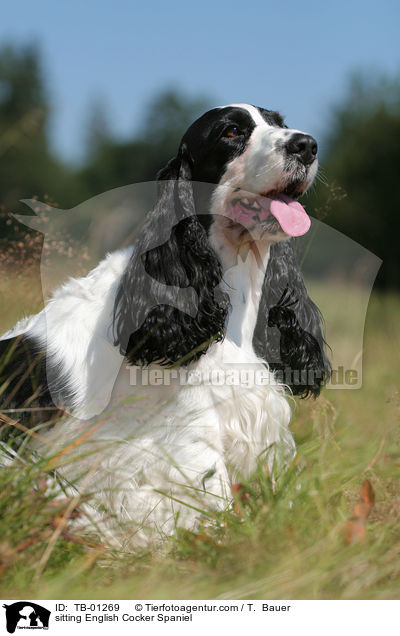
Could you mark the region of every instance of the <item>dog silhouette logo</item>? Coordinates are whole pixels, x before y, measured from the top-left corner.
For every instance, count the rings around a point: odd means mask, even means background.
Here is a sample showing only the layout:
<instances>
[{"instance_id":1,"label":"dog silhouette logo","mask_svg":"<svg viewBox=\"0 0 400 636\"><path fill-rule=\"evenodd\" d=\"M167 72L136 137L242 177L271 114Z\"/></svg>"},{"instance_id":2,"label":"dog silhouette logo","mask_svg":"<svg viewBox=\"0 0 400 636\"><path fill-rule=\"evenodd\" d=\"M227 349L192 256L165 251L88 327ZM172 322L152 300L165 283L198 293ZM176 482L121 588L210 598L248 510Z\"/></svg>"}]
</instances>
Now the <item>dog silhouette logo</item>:
<instances>
[{"instance_id":1,"label":"dog silhouette logo","mask_svg":"<svg viewBox=\"0 0 400 636\"><path fill-rule=\"evenodd\" d=\"M17 629L48 629L49 621L51 612L47 609L37 604L30 601L20 601L9 605L5 604L3 606L6 611L6 627L8 632L12 634Z\"/></svg>"}]
</instances>

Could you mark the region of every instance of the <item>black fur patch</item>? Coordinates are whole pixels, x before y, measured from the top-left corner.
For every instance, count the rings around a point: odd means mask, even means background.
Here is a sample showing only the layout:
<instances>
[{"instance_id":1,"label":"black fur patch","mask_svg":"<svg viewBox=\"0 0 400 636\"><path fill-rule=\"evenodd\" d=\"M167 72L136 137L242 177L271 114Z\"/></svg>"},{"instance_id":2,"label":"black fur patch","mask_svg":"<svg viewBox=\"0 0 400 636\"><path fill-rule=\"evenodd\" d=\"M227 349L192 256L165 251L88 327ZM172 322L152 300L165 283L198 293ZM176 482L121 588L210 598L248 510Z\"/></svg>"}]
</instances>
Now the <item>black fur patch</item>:
<instances>
[{"instance_id":1,"label":"black fur patch","mask_svg":"<svg viewBox=\"0 0 400 636\"><path fill-rule=\"evenodd\" d=\"M53 418L57 410L50 393L47 380L45 351L40 349L29 339L21 335L0 341L0 384L1 388L0 401L0 409L12 418L26 425Z\"/></svg>"},{"instance_id":2,"label":"black fur patch","mask_svg":"<svg viewBox=\"0 0 400 636\"><path fill-rule=\"evenodd\" d=\"M294 395L305 397L311 395L317 398L322 387L329 378L331 367L324 350L325 343L322 331L323 324L322 317L317 307L309 297L298 265L292 240L271 245L269 260L264 280L262 293L253 340L253 347L258 356L267 361L270 368L278 373L278 378L290 387Z\"/></svg>"},{"instance_id":3,"label":"black fur patch","mask_svg":"<svg viewBox=\"0 0 400 636\"><path fill-rule=\"evenodd\" d=\"M126 356L131 364L147 365L153 362L187 364L203 355L213 341L222 339L229 307L229 296L217 289L222 277L222 267L208 240L207 232L196 213L192 188L190 163L186 146L182 143L179 156L171 161L160 174L160 197L156 207L149 217L134 247L132 256L119 285L114 308L114 323L115 345L119 347L121 354ZM168 304L160 304L149 311L143 323L137 329L137 318L150 302L149 278L167 285L182 288L192 287L197 297L197 307L194 317ZM164 224L171 226L171 217L182 220L175 225L168 240L158 247L149 248L157 233L157 225Z\"/></svg>"}]
</instances>

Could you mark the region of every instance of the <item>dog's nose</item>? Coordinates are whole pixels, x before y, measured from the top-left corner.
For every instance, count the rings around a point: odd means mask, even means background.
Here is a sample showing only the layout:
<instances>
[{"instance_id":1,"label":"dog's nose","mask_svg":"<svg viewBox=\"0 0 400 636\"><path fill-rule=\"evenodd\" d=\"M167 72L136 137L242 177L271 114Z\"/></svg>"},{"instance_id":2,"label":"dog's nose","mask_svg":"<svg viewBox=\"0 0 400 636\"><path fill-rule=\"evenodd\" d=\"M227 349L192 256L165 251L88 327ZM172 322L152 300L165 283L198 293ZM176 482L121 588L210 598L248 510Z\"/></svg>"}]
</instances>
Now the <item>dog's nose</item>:
<instances>
[{"instance_id":1,"label":"dog's nose","mask_svg":"<svg viewBox=\"0 0 400 636\"><path fill-rule=\"evenodd\" d=\"M301 133L295 133L286 144L286 149L289 154L294 156L305 165L311 164L316 158L318 148L316 140L312 136Z\"/></svg>"}]
</instances>

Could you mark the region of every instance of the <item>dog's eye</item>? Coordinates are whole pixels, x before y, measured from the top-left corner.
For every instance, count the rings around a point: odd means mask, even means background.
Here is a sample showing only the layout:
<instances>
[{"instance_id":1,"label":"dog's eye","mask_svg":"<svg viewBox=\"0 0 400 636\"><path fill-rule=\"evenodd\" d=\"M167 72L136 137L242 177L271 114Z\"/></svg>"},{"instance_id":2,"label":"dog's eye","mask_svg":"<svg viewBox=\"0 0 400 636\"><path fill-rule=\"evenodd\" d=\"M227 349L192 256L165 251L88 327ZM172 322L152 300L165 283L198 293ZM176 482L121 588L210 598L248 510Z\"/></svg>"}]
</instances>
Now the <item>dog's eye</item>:
<instances>
[{"instance_id":1,"label":"dog's eye","mask_svg":"<svg viewBox=\"0 0 400 636\"><path fill-rule=\"evenodd\" d=\"M241 130L236 126L230 126L226 128L223 134L224 137L229 137L231 138L239 136L243 134Z\"/></svg>"}]
</instances>

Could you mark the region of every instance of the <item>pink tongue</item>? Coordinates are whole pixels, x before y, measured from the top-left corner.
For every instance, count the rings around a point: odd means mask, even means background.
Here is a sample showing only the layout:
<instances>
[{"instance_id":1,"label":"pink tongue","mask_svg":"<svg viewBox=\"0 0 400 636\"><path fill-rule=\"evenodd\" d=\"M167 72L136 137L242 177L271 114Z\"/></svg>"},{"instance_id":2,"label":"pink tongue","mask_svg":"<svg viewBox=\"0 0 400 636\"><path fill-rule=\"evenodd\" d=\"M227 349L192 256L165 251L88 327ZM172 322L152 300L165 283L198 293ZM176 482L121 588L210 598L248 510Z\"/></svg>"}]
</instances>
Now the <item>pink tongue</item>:
<instances>
[{"instance_id":1,"label":"pink tongue","mask_svg":"<svg viewBox=\"0 0 400 636\"><path fill-rule=\"evenodd\" d=\"M278 221L284 232L292 237L304 235L309 230L311 223L310 219L306 212L300 203L283 194L276 198L270 200L269 209L271 213Z\"/></svg>"}]
</instances>

